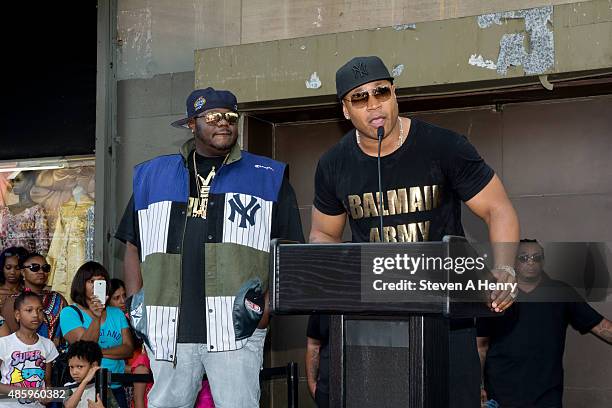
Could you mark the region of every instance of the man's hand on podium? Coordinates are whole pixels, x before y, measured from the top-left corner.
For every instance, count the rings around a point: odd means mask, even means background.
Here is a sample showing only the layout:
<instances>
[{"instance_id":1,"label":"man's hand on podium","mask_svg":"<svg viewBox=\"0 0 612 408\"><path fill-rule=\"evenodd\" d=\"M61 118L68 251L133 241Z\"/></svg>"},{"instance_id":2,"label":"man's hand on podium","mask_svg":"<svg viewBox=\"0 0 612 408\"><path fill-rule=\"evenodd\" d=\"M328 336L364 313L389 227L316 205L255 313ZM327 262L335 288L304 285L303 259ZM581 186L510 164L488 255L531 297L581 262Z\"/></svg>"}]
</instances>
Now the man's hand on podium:
<instances>
[{"instance_id":1,"label":"man's hand on podium","mask_svg":"<svg viewBox=\"0 0 612 408\"><path fill-rule=\"evenodd\" d=\"M491 294L491 300L489 307L496 312L502 312L506 309L511 306L514 302L518 293L518 289L512 290L508 288L511 285L505 285L508 289L504 290L494 290ZM497 279L497 283L514 284L517 282L516 274L513 267L505 265L507 266L498 266L491 270L492 275Z\"/></svg>"}]
</instances>

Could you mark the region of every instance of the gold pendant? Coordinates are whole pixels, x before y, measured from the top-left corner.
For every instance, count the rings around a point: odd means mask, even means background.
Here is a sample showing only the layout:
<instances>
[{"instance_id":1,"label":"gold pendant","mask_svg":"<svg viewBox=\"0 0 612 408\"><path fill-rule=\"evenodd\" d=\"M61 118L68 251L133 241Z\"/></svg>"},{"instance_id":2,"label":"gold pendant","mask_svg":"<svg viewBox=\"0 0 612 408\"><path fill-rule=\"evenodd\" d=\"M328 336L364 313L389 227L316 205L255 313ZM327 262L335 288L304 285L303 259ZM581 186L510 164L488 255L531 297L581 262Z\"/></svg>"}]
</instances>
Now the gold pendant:
<instances>
[{"instance_id":1,"label":"gold pendant","mask_svg":"<svg viewBox=\"0 0 612 408\"><path fill-rule=\"evenodd\" d=\"M199 187L199 202L198 209L192 211L193 216L197 216L202 218L206 218L207 210L207 206L208 198L210 190L210 184L215 175L215 167L213 166L211 170L205 179L196 172L196 180Z\"/></svg>"}]
</instances>

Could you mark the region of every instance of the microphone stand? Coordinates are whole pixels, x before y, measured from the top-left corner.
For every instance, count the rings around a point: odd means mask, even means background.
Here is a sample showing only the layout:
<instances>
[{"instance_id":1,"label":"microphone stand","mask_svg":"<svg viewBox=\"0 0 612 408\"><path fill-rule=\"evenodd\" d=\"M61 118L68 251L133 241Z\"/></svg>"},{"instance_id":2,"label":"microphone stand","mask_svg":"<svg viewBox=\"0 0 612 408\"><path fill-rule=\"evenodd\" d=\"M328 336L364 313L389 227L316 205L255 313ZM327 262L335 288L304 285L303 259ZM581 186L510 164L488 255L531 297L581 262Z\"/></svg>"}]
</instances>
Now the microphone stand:
<instances>
[{"instance_id":1,"label":"microphone stand","mask_svg":"<svg viewBox=\"0 0 612 408\"><path fill-rule=\"evenodd\" d=\"M380 203L379 215L380 227L380 243L384 242L383 211L384 213L384 200L382 192L381 169L381 147L382 141L384 134L384 127L380 126L377 130L378 144L378 153L377 157L378 177L379 197Z\"/></svg>"}]
</instances>

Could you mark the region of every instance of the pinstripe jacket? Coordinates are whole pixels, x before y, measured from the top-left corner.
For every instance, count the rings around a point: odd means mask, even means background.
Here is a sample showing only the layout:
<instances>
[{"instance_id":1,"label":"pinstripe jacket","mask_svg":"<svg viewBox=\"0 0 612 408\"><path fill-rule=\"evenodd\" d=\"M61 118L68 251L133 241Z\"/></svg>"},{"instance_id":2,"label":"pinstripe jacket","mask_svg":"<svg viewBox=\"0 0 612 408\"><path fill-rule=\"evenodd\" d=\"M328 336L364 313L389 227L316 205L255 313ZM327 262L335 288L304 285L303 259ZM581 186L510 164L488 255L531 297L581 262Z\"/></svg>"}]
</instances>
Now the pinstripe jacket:
<instances>
[{"instance_id":1,"label":"pinstripe jacket","mask_svg":"<svg viewBox=\"0 0 612 408\"><path fill-rule=\"evenodd\" d=\"M246 313L241 313L244 308L233 303L244 282L260 280L267 289L269 245L271 238L280 237L300 241L304 241L295 197L291 188L289 219L283 220L273 219L273 206L279 202L279 194L285 171L285 164L243 151L236 144L225 163L218 171L211 185L208 211L210 220L215 220L209 228L205 246L205 297L207 308L203 312L206 317L207 346L209 351L227 351L241 348L253 332L244 332ZM191 140L184 145L180 154L161 156L135 166L133 182L133 201L138 220L138 236L143 288L132 300L131 317L135 328L146 336L156 360L174 361L177 338L180 307L182 246L189 193L189 176L186 160L195 143ZM282 224L293 223L294 228L285 229ZM283 235L292 229L294 237Z\"/></svg>"}]
</instances>

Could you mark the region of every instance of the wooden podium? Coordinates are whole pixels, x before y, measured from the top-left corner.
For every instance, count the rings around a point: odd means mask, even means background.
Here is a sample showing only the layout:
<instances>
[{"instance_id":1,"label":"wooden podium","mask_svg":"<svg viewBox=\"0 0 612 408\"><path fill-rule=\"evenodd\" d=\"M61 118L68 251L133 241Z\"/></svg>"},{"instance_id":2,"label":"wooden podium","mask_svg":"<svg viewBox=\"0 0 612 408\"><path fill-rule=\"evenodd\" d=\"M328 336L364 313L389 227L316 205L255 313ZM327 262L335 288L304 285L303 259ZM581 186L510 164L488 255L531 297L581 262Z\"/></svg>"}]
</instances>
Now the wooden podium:
<instances>
[{"instance_id":1,"label":"wooden podium","mask_svg":"<svg viewBox=\"0 0 612 408\"><path fill-rule=\"evenodd\" d=\"M492 315L485 303L486 293L477 291L469 295L450 290L379 293L370 289L372 280L388 277L388 273L372 274L371 263L374 257L390 257L399 254L416 257L429 257L454 258L478 255L464 239L459 237L445 237L444 242L430 242L391 244L299 244L273 241L271 245L270 297L273 313L298 315L319 313L330 315L330 408L378 407L442 408L452 406L449 399L450 381L449 374L451 321L472 324L474 317ZM395 271L395 277L404 277L415 282L430 278L439 283L464 283L471 279L493 278L487 270L459 274L444 268L427 274L420 272L410 275L402 271Z\"/></svg>"}]
</instances>

